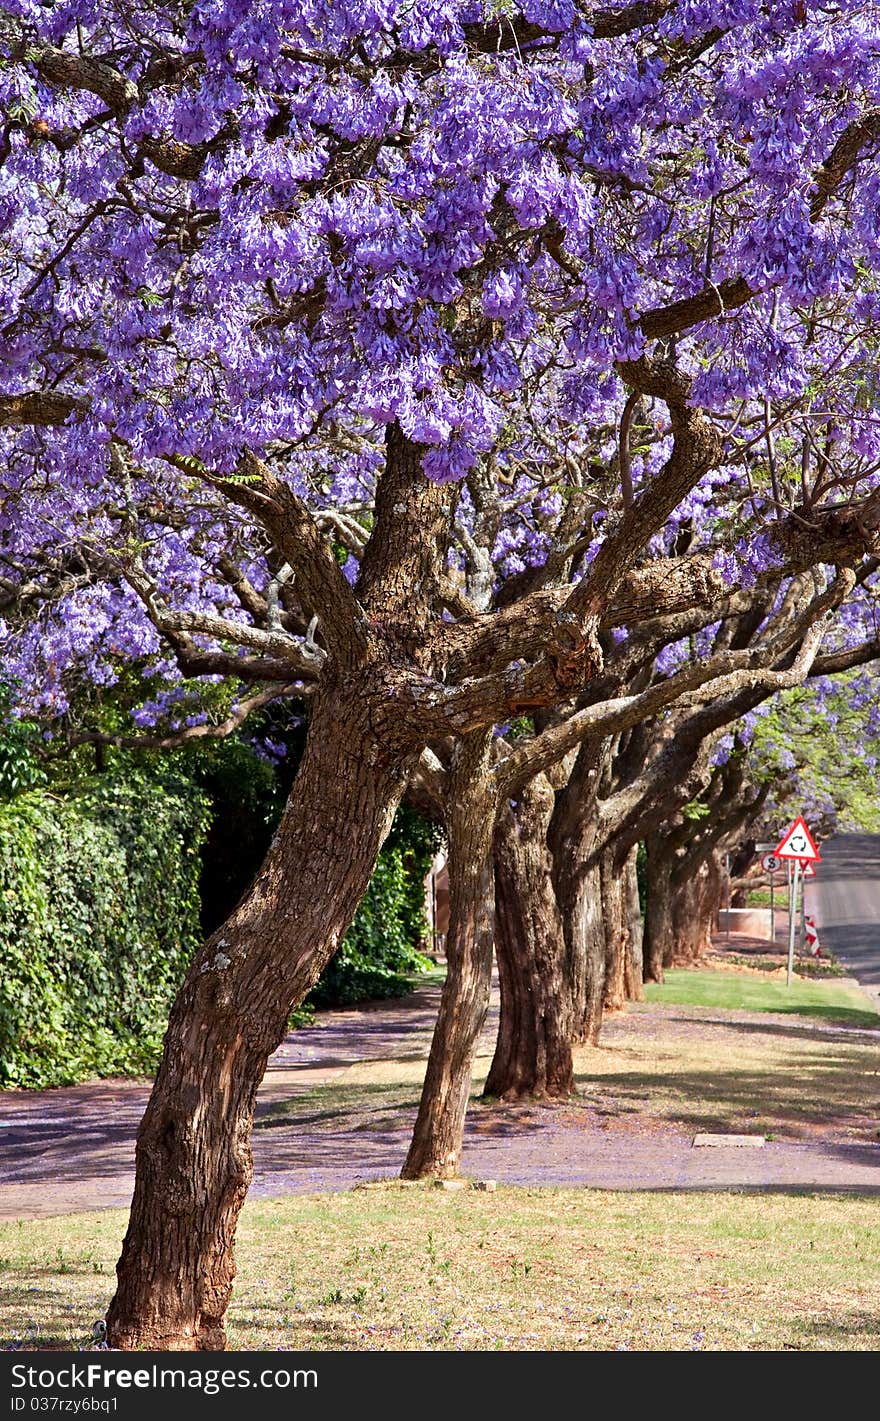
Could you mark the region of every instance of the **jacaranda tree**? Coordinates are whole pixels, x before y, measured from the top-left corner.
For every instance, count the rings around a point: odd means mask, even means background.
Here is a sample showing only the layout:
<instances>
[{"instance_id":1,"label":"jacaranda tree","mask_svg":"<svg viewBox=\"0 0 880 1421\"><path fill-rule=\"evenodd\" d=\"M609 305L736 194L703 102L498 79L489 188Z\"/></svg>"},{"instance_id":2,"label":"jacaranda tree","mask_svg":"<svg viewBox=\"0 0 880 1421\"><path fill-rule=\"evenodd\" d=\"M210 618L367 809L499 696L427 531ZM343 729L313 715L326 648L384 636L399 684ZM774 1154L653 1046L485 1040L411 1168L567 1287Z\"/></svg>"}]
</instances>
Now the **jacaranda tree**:
<instances>
[{"instance_id":1,"label":"jacaranda tree","mask_svg":"<svg viewBox=\"0 0 880 1421\"><path fill-rule=\"evenodd\" d=\"M258 696L312 693L308 742L285 816L254 888L196 956L172 1013L160 1068L138 1139L136 1188L107 1331L114 1347L222 1348L236 1223L251 1178L250 1119L267 1057L350 922L403 789L429 743L454 742L452 777L463 790L485 756L492 724L586 695L603 670L602 626L617 598L631 615L688 605L761 566L856 565L875 548L880 512L871 463L879 447L872 397L877 300L877 28L873 8L856 3L660 0L597 7L584 0L425 0L165 0L5 0L0 7L0 218L4 594L10 597L10 667L32 707L61 708L71 667L108 680L126 658L169 681L226 676ZM500 604L464 602L446 559L462 482L478 475L509 482L526 409L541 409L557 484L607 480L613 447L618 495L578 566L544 548L548 578ZM751 490L757 523L749 546L721 564L682 553L654 570L651 540L708 474L744 479L734 454L744 428L767 448L767 483ZM788 511L778 494L780 415L804 418L806 471L843 427L868 472ZM489 849L469 822L453 859L463 944L471 937ZM656 447L636 479L629 439L642 401L657 425ZM360 557L342 567L348 517L366 500L372 510Z\"/></svg>"}]
</instances>

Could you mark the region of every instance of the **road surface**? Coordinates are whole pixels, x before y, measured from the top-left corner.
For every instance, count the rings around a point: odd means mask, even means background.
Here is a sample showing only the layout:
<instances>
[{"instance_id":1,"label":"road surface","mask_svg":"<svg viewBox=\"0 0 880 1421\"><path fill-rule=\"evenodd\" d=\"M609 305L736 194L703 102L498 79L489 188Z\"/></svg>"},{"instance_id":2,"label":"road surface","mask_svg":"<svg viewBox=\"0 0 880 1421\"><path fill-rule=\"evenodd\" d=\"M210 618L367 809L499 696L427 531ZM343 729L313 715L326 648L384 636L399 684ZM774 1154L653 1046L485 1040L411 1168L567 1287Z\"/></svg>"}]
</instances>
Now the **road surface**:
<instances>
[{"instance_id":1,"label":"road surface","mask_svg":"<svg viewBox=\"0 0 880 1421\"><path fill-rule=\"evenodd\" d=\"M806 897L807 913L814 915L819 929L820 944L831 949L844 965L873 996L880 996L880 835L838 834L821 846L822 859L817 868L815 880L807 880Z\"/></svg>"}]
</instances>

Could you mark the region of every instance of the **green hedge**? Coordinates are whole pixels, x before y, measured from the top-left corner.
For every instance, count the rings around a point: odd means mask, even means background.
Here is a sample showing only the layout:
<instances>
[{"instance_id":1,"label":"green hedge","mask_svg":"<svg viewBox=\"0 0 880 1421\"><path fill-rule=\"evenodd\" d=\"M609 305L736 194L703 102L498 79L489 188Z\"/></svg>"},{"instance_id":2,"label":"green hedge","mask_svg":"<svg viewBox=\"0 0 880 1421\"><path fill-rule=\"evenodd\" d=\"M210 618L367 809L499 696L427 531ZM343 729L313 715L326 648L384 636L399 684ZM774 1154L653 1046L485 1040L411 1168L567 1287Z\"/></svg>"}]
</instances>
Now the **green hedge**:
<instances>
[{"instance_id":1,"label":"green hedge","mask_svg":"<svg viewBox=\"0 0 880 1421\"><path fill-rule=\"evenodd\" d=\"M258 867L285 798L271 771L247 747L226 742L198 777L183 755L165 766L120 756L110 771L82 784L49 790L23 771L25 743L12 745L8 734L0 738L0 1087L46 1087L99 1076L149 1073L156 1066L169 1009L192 951L229 911ZM428 945L423 886L439 837L437 829L404 806L398 812L366 894L339 949L312 994L293 1016L296 1025L308 1020L314 1008L403 994L411 989L411 975L430 965L419 949ZM249 814L251 842L242 832L241 816Z\"/></svg>"},{"instance_id":2,"label":"green hedge","mask_svg":"<svg viewBox=\"0 0 880 1421\"><path fill-rule=\"evenodd\" d=\"M171 1001L189 956L199 940L199 852L207 828L208 804L204 795L183 779L158 781L127 772L125 778L103 777L99 784L59 797L38 789L0 805L0 1086L42 1087L69 1083L95 1075L134 1074L150 1071L156 1063Z\"/></svg>"}]
</instances>

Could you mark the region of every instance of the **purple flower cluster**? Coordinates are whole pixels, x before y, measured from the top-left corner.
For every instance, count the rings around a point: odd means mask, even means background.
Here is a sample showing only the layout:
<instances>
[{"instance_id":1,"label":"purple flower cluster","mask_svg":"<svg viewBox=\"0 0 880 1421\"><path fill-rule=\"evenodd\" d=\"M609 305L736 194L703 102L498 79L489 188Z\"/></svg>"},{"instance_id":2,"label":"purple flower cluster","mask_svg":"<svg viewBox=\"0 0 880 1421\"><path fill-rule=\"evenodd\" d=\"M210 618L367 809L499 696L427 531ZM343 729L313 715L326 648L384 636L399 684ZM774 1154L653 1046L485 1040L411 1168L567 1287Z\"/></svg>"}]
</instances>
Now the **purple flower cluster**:
<instances>
[{"instance_id":1,"label":"purple flower cluster","mask_svg":"<svg viewBox=\"0 0 880 1421\"><path fill-rule=\"evenodd\" d=\"M840 0L803 20L800 6L743 0L684 0L630 32L569 0L527 0L519 32L489 0L221 0L117 6L90 0L8 0L0 24L0 108L5 119L0 184L0 400L42 390L77 402L66 424L0 426L0 574L18 586L42 577L50 591L24 620L6 619L5 669L34 708L63 713L77 677L108 686L127 662L174 682L156 611L131 589L134 571L175 611L249 625L250 613L218 570L229 550L258 594L272 579L265 543L200 475L234 474L245 447L266 458L314 508L361 518L366 535L385 427L393 422L422 447L424 473L441 484L485 474L498 484L499 514L485 536L499 578L522 572L553 553L573 489L584 498L582 526L569 529L579 576L619 514L618 433L624 397L619 361L673 356L725 443L724 462L689 490L652 547L656 554L709 547L730 585L748 586L779 562L771 470L791 502L799 489L794 448L806 417L824 454L822 497L859 496L880 481L880 435L874 382L880 180L874 161L855 162L834 190L823 190L823 165L851 123L880 101L880 23L871 6ZM645 400L629 442L635 494L648 491L673 446L663 402ZM648 313L712 290L719 307L681 329L673 347L646 335ZM338 543L350 582L358 575L358 538ZM761 443L762 423L783 422L775 451ZM725 305L724 290L739 280L755 297ZM82 46L105 66L75 77ZM152 691L138 715L143 723L164 704ZM218 648L218 636L195 632L196 648ZM475 512L462 500L462 524L474 534Z\"/></svg>"}]
</instances>

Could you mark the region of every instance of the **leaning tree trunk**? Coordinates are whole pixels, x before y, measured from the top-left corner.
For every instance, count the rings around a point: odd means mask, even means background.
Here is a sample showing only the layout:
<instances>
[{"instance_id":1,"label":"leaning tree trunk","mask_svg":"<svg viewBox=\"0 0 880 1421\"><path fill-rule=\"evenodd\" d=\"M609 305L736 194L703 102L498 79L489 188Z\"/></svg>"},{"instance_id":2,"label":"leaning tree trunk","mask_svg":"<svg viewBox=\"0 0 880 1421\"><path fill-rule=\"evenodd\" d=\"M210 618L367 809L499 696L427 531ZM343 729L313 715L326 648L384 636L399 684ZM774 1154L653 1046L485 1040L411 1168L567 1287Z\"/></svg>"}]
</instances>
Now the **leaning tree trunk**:
<instances>
[{"instance_id":1,"label":"leaning tree trunk","mask_svg":"<svg viewBox=\"0 0 880 1421\"><path fill-rule=\"evenodd\" d=\"M640 902L637 871L637 861L638 845L631 849L624 866L625 892L625 905L627 928L624 989L628 1001L644 1001L643 923Z\"/></svg>"},{"instance_id":2,"label":"leaning tree trunk","mask_svg":"<svg viewBox=\"0 0 880 1421\"><path fill-rule=\"evenodd\" d=\"M598 828L597 791L603 761L592 746L583 746L566 785L558 796L548 838L552 855L554 891L563 927L566 949L566 971L572 1018L572 1041L597 1045L601 1025L605 976L605 938L602 914L601 878L596 845Z\"/></svg>"},{"instance_id":3,"label":"leaning tree trunk","mask_svg":"<svg viewBox=\"0 0 880 1421\"><path fill-rule=\"evenodd\" d=\"M446 946L447 970L412 1141L402 1172L402 1178L453 1177L457 1172L462 1152L465 1118L470 1092L474 1057L489 1004L494 936L494 895L492 841L497 802L489 769L491 732L478 731L455 746L450 777L448 817L450 918Z\"/></svg>"},{"instance_id":4,"label":"leaning tree trunk","mask_svg":"<svg viewBox=\"0 0 880 1421\"><path fill-rule=\"evenodd\" d=\"M225 1346L224 1318L235 1270L233 1248L237 1221L252 1175L250 1136L255 1097L269 1057L284 1035L292 1007L303 999L338 946L365 891L400 796L417 763L423 742L402 708L413 677L431 669L427 630L453 502L450 489L423 478L420 449L393 424L386 433L386 464L377 485L374 528L362 558L356 601L332 556L293 493L265 471L259 481L272 495L252 489L263 521L280 549L291 548L304 606L322 609L340 651L325 662L315 699L305 752L280 826L257 879L229 919L197 953L172 1010L163 1055L137 1141L135 1190L106 1331L111 1347L166 1350L220 1349Z\"/></svg>"},{"instance_id":5,"label":"leaning tree trunk","mask_svg":"<svg viewBox=\"0 0 880 1421\"><path fill-rule=\"evenodd\" d=\"M539 776L523 790L515 812L507 805L499 816L494 843L496 905L495 941L501 992L499 1029L495 1052L485 1087L485 1095L503 1099L567 1097L574 1089L571 1008L563 927L553 887L547 831L554 804L553 788L544 776Z\"/></svg>"},{"instance_id":6,"label":"leaning tree trunk","mask_svg":"<svg viewBox=\"0 0 880 1421\"><path fill-rule=\"evenodd\" d=\"M651 836L646 842L646 900L643 953L645 982L663 982L663 966L670 958L674 942L673 903L672 877L673 873L673 858L664 848L657 836Z\"/></svg>"},{"instance_id":7,"label":"leaning tree trunk","mask_svg":"<svg viewBox=\"0 0 880 1421\"><path fill-rule=\"evenodd\" d=\"M233 1248L238 1217L253 1175L250 1136L256 1093L270 1055L285 1034L290 1010L304 998L338 945L365 890L411 766L406 753L394 754L380 707L358 686L323 689L316 701L305 754L281 824L259 877L232 915L196 955L172 1011L159 1070L137 1140L135 1188L128 1229L117 1269L118 1287L107 1316L108 1345L121 1349L220 1350L225 1346L224 1319L235 1271Z\"/></svg>"},{"instance_id":8,"label":"leaning tree trunk","mask_svg":"<svg viewBox=\"0 0 880 1421\"><path fill-rule=\"evenodd\" d=\"M605 955L605 977L603 991L603 1010L607 1012L623 1011L626 1000L626 963L628 943L628 909L625 876L610 850L602 854L600 874Z\"/></svg>"}]
</instances>

